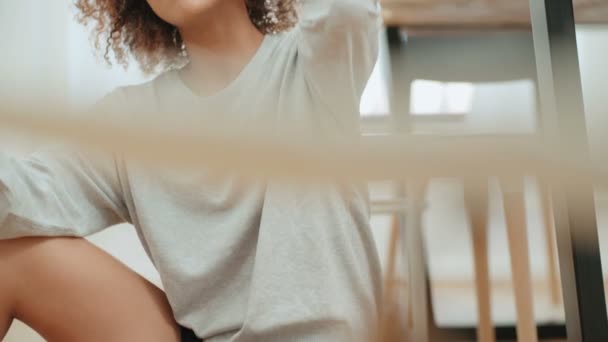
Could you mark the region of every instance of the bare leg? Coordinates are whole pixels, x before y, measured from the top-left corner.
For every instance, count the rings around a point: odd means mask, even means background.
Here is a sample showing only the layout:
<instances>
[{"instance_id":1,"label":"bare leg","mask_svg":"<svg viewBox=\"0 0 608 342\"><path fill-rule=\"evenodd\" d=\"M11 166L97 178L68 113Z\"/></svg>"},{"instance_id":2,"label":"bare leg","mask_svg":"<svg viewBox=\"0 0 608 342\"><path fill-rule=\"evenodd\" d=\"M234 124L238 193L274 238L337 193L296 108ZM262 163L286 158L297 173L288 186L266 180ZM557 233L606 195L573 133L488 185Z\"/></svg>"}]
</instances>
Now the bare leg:
<instances>
[{"instance_id":1,"label":"bare leg","mask_svg":"<svg viewBox=\"0 0 608 342\"><path fill-rule=\"evenodd\" d=\"M11 299L10 293L13 293L12 289L9 285L9 282L3 277L5 276L0 276L0 341L2 341L8 330L12 322L15 313L11 311L14 306L14 303ZM3 263L0 253L0 271L2 268Z\"/></svg>"},{"instance_id":2,"label":"bare leg","mask_svg":"<svg viewBox=\"0 0 608 342\"><path fill-rule=\"evenodd\" d=\"M49 341L91 341L158 341L166 342L179 341L179 331L164 293L105 252L83 239L57 238L30 238L16 240L0 241L0 278L6 291L0 291L0 337L4 323L15 317L33 328Z\"/></svg>"}]
</instances>

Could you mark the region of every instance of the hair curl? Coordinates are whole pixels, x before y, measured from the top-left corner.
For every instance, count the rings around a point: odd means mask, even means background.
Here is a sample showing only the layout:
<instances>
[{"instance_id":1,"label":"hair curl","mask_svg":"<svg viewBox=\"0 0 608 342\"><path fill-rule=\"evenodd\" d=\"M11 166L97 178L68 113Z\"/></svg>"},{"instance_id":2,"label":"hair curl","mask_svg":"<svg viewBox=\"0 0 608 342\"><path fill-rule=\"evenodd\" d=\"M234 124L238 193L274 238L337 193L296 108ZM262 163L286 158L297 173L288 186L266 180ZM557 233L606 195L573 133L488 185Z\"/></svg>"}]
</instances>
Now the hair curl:
<instances>
[{"instance_id":1,"label":"hair curl","mask_svg":"<svg viewBox=\"0 0 608 342\"><path fill-rule=\"evenodd\" d=\"M110 52L114 53L115 61L125 67L128 65L129 56L133 56L144 72L151 72L159 68L163 69L181 65L185 60L182 38L175 26L166 22L157 16L146 0L76 0L75 5L79 12L77 16L78 21L86 26L92 21L94 25L92 34L95 48L104 52L103 56L106 62L111 66ZM295 0L242 0L246 2L251 21L263 34L272 34L287 30L293 26L296 21Z\"/></svg>"}]
</instances>

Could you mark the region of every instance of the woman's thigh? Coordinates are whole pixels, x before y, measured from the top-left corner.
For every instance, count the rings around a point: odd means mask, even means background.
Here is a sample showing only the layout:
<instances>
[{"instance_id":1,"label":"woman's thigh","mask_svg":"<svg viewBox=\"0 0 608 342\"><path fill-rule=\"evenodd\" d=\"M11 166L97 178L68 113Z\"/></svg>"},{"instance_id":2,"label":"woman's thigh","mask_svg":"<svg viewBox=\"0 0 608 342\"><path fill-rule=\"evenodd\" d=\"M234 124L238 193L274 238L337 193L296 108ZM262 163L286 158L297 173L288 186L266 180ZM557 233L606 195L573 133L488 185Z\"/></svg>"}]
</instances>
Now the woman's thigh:
<instances>
[{"instance_id":1,"label":"woman's thigh","mask_svg":"<svg viewBox=\"0 0 608 342\"><path fill-rule=\"evenodd\" d=\"M9 267L15 291L13 295L15 302L13 311L16 318L24 322L40 333L44 338L51 342L87 341L91 342L102 341L158 341L166 342L179 341L179 329L174 320L171 309L163 292L110 255L83 239L65 238L30 238L16 240L0 241L0 260L4 259L5 269L0 272L6 272Z\"/></svg>"}]
</instances>

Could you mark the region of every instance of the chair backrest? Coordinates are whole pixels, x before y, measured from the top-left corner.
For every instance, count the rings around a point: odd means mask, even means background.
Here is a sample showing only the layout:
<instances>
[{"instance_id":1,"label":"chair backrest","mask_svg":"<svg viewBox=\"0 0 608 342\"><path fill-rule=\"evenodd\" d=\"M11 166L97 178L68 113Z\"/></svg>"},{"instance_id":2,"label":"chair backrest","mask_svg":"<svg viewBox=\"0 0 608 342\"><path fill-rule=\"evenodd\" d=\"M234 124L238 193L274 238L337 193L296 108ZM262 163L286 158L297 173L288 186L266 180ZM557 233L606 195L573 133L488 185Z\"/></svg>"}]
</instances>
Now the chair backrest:
<instances>
[{"instance_id":1,"label":"chair backrest","mask_svg":"<svg viewBox=\"0 0 608 342\"><path fill-rule=\"evenodd\" d=\"M519 31L517 32L502 32L459 34L454 34L438 36L432 35L402 36L404 46L399 54L392 59L393 68L397 67L411 78L419 78L434 79L449 82L455 81L484 82L504 81L520 79L536 79L536 71L534 49L531 32Z\"/></svg>"},{"instance_id":2,"label":"chair backrest","mask_svg":"<svg viewBox=\"0 0 608 342\"><path fill-rule=\"evenodd\" d=\"M463 133L494 131L514 133L530 133L538 130L538 117L535 56L532 34L526 31L512 31L481 33L455 33L407 35L399 30L394 29L388 31L391 71L391 112L396 123L402 132L410 132L414 125L426 132L435 128L442 132ZM420 120L410 114L411 90L412 82L417 79L450 82L484 83L477 92L475 113L462 117L460 121L446 120L446 116L430 116ZM510 87L516 91L512 95L515 100L523 99L528 102L515 101L512 105L508 103L508 88L497 86L489 86L488 83L501 83L526 80L529 87ZM492 98L494 90L498 96Z\"/></svg>"}]
</instances>

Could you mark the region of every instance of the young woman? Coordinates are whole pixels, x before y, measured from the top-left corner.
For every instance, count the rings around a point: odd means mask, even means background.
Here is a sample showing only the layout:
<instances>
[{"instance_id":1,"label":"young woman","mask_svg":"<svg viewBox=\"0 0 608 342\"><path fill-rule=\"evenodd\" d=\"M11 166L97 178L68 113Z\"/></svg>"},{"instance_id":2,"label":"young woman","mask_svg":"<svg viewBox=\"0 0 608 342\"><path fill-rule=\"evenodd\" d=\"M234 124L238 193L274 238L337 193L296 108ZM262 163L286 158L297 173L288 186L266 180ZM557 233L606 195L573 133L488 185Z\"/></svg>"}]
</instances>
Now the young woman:
<instances>
[{"instance_id":1,"label":"young woman","mask_svg":"<svg viewBox=\"0 0 608 342\"><path fill-rule=\"evenodd\" d=\"M148 170L122 156L94 156L65 149L53 149L20 161L0 154L0 328L1 338L14 318L24 321L50 341L284 341L355 341L373 338L380 293L378 260L368 223L368 207L365 187L330 184L303 187L274 181L242 183L237 175L217 175ZM155 113L169 118L179 129L209 120L229 120L236 135L259 121L278 129L295 127L315 136L357 133L359 100L376 58L380 22L378 0L213 0L77 0L82 22L94 22L97 34L122 64L133 56L145 71L164 71L150 83L116 90L100 103L100 111L132 114L124 121L135 126L147 120L140 113ZM161 275L164 293L82 238L122 221L134 224L146 250Z\"/></svg>"}]
</instances>

